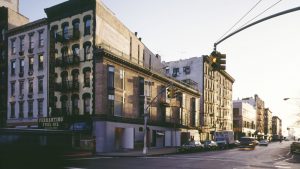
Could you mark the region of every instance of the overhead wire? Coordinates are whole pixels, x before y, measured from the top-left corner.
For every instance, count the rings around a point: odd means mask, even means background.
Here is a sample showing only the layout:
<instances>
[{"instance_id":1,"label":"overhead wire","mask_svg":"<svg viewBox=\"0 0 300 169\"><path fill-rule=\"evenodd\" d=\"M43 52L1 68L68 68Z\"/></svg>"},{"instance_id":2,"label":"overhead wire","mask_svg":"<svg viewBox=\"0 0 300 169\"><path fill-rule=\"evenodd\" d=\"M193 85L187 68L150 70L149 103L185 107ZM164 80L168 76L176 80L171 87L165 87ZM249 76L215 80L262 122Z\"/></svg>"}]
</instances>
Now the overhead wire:
<instances>
[{"instance_id":1,"label":"overhead wire","mask_svg":"<svg viewBox=\"0 0 300 169\"><path fill-rule=\"evenodd\" d=\"M280 0L270 6L259 14L255 16L255 17L248 21L240 27L237 29L235 30L237 30L245 26L258 17L263 14L267 11L274 7L276 5L283 0Z\"/></svg>"},{"instance_id":2,"label":"overhead wire","mask_svg":"<svg viewBox=\"0 0 300 169\"><path fill-rule=\"evenodd\" d=\"M263 1L261 0L260 0L247 12L245 12L247 13L243 15L233 26L229 29L220 37L218 41L222 39L226 34L227 36L227 33L231 31L234 27L242 21L242 19L244 19L257 5L261 2Z\"/></svg>"}]
</instances>

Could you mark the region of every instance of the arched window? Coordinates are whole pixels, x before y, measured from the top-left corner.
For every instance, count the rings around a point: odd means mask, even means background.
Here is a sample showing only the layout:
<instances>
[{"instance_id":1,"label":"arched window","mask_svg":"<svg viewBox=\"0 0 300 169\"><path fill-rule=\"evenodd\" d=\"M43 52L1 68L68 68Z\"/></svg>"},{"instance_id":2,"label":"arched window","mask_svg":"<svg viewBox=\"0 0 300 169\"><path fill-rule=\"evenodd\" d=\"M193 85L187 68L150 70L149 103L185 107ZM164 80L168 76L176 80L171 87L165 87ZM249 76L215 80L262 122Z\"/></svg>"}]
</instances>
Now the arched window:
<instances>
[{"instance_id":1,"label":"arched window","mask_svg":"<svg viewBox=\"0 0 300 169\"><path fill-rule=\"evenodd\" d=\"M91 114L90 105L91 105L90 102L91 98L91 94L89 93L84 93L82 97L83 99L83 105L84 111L84 115L90 115Z\"/></svg>"},{"instance_id":2,"label":"arched window","mask_svg":"<svg viewBox=\"0 0 300 169\"><path fill-rule=\"evenodd\" d=\"M64 39L69 39L69 23L68 22L64 22L61 27L62 27L62 31L63 29L62 34Z\"/></svg>"},{"instance_id":3,"label":"arched window","mask_svg":"<svg viewBox=\"0 0 300 169\"><path fill-rule=\"evenodd\" d=\"M61 115L65 116L69 114L69 111L68 98L66 95L64 95L60 97L61 105Z\"/></svg>"},{"instance_id":4,"label":"arched window","mask_svg":"<svg viewBox=\"0 0 300 169\"><path fill-rule=\"evenodd\" d=\"M79 44L74 44L72 47L73 56L79 56Z\"/></svg>"},{"instance_id":5,"label":"arched window","mask_svg":"<svg viewBox=\"0 0 300 169\"><path fill-rule=\"evenodd\" d=\"M84 79L84 87L90 87L90 82L91 68L90 67L86 67L83 69Z\"/></svg>"},{"instance_id":6,"label":"arched window","mask_svg":"<svg viewBox=\"0 0 300 169\"><path fill-rule=\"evenodd\" d=\"M79 98L78 94L73 94L71 98L72 100L72 115L79 115Z\"/></svg>"},{"instance_id":7,"label":"arched window","mask_svg":"<svg viewBox=\"0 0 300 169\"><path fill-rule=\"evenodd\" d=\"M74 69L73 71L72 69L72 86L71 86L73 91L78 91L79 89L79 79L78 78L79 74L79 70L78 69Z\"/></svg>"},{"instance_id":8,"label":"arched window","mask_svg":"<svg viewBox=\"0 0 300 169\"><path fill-rule=\"evenodd\" d=\"M84 59L85 61L89 59L91 59L91 42L88 41L83 44L84 52Z\"/></svg>"},{"instance_id":9,"label":"arched window","mask_svg":"<svg viewBox=\"0 0 300 169\"><path fill-rule=\"evenodd\" d=\"M84 17L84 35L90 35L91 33L91 17L92 16L88 15Z\"/></svg>"}]
</instances>

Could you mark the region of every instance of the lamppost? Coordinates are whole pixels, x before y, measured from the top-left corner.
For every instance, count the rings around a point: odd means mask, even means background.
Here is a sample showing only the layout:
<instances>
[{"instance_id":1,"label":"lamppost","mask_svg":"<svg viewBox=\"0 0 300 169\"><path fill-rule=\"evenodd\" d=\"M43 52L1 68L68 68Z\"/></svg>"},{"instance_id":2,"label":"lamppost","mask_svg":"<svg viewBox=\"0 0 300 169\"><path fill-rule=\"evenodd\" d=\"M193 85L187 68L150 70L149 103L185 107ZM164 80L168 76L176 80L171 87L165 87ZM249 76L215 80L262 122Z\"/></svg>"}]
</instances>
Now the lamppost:
<instances>
[{"instance_id":1,"label":"lamppost","mask_svg":"<svg viewBox=\"0 0 300 169\"><path fill-rule=\"evenodd\" d=\"M152 104L155 99L166 90L164 89L163 89L149 102L151 103L147 104L146 108L144 110L144 138L143 153L145 156L147 153L147 124L149 112L148 111L149 108ZM169 66L165 66L161 68L160 69L160 70L165 69ZM149 78L150 80L154 74L153 72ZM166 88L172 85L172 84L173 83L169 84ZM147 103L146 97L143 99L145 99L145 103Z\"/></svg>"}]
</instances>

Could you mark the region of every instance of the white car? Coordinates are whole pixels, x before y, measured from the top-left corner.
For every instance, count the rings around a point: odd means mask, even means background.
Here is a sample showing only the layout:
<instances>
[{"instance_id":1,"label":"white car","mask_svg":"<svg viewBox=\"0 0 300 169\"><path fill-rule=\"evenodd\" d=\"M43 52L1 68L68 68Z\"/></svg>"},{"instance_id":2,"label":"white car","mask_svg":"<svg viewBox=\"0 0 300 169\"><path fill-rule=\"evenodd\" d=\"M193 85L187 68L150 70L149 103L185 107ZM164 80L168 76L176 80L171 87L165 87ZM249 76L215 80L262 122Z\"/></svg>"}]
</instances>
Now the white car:
<instances>
[{"instance_id":1,"label":"white car","mask_svg":"<svg viewBox=\"0 0 300 169\"><path fill-rule=\"evenodd\" d=\"M269 142L268 140L262 140L260 141L259 141L258 145L261 146L268 146Z\"/></svg>"}]
</instances>

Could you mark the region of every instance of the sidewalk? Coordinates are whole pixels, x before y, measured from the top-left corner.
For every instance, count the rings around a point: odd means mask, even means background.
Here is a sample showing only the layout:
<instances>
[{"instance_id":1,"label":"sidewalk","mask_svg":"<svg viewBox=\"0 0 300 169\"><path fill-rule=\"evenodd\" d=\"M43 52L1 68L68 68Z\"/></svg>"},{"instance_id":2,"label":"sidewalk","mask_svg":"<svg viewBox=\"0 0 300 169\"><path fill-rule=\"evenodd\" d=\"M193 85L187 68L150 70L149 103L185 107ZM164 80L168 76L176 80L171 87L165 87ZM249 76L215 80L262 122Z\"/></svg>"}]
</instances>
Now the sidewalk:
<instances>
[{"instance_id":1,"label":"sidewalk","mask_svg":"<svg viewBox=\"0 0 300 169\"><path fill-rule=\"evenodd\" d=\"M96 156L100 156L117 157L141 157L145 156L142 152L142 150L127 150L125 151L117 152L101 153L97 153ZM169 148L149 148L146 156L156 156L168 154L173 154L177 152L177 149L173 147Z\"/></svg>"}]
</instances>

